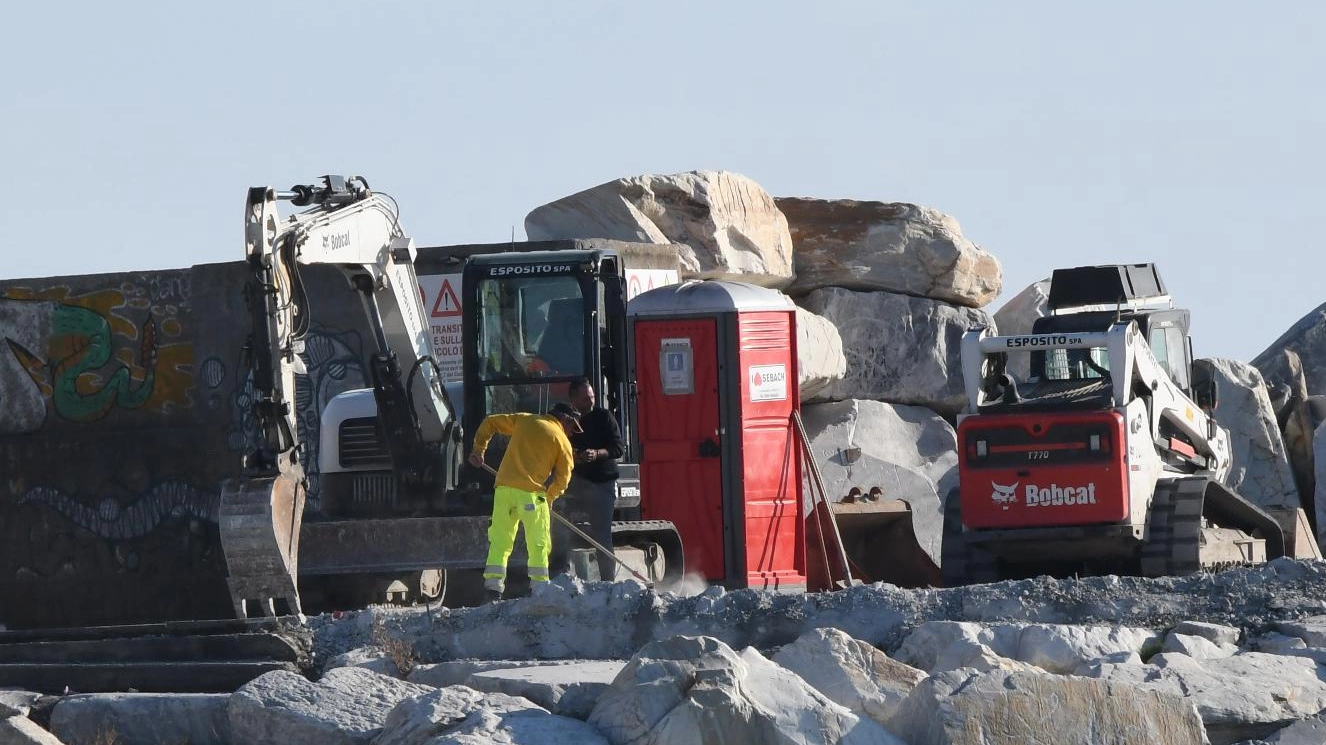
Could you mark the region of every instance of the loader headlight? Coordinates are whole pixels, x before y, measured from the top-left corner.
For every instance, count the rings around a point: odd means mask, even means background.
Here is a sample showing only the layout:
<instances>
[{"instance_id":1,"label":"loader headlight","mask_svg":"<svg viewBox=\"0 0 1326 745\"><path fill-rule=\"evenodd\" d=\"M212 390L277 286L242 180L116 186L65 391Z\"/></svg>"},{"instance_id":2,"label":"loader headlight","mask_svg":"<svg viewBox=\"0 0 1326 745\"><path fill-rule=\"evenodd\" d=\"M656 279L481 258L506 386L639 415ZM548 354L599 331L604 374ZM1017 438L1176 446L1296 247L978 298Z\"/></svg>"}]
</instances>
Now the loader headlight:
<instances>
[{"instance_id":1,"label":"loader headlight","mask_svg":"<svg viewBox=\"0 0 1326 745\"><path fill-rule=\"evenodd\" d=\"M988 443L984 440L978 440L976 443L976 453L978 457L986 457L988 454Z\"/></svg>"},{"instance_id":2,"label":"loader headlight","mask_svg":"<svg viewBox=\"0 0 1326 745\"><path fill-rule=\"evenodd\" d=\"M1101 448L1101 436L1098 434L1092 434L1089 439L1089 449L1092 451L1099 451Z\"/></svg>"}]
</instances>

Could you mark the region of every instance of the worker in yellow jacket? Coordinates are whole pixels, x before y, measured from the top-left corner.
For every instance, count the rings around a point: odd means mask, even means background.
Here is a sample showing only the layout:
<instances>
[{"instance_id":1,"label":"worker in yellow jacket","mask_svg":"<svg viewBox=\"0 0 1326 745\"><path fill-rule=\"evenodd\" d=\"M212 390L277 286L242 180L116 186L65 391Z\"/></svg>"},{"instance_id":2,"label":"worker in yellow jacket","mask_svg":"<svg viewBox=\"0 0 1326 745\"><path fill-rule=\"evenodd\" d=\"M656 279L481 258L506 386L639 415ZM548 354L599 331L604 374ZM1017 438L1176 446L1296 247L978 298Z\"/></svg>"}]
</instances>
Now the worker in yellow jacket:
<instances>
[{"instance_id":1,"label":"worker in yellow jacket","mask_svg":"<svg viewBox=\"0 0 1326 745\"><path fill-rule=\"evenodd\" d=\"M545 415L523 413L491 415L485 418L476 433L468 462L477 467L484 467L484 452L495 433L510 436L510 442L496 475L493 511L488 535L490 545L484 573L486 592L490 601L500 599L505 589L507 563L513 550L518 523L524 526L530 582L535 583L549 581L550 520L549 507L567 489L574 466L573 453L568 434L581 432L578 412L567 403L558 403Z\"/></svg>"}]
</instances>

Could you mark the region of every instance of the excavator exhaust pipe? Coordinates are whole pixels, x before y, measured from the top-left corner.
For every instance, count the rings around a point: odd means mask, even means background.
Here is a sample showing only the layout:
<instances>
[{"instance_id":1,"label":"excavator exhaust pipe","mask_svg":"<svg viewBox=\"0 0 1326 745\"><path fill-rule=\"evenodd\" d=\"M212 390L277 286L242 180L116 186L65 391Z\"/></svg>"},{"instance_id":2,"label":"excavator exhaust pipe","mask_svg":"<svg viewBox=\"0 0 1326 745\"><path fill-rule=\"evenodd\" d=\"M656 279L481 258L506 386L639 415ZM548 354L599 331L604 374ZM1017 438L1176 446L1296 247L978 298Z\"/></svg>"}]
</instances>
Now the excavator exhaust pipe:
<instances>
[{"instance_id":1,"label":"excavator exhaust pipe","mask_svg":"<svg viewBox=\"0 0 1326 745\"><path fill-rule=\"evenodd\" d=\"M303 615L297 588L299 538L306 493L303 478L282 472L276 476L228 479L222 483L219 516L220 537L228 571L227 581L236 616L243 619L259 616Z\"/></svg>"}]
</instances>

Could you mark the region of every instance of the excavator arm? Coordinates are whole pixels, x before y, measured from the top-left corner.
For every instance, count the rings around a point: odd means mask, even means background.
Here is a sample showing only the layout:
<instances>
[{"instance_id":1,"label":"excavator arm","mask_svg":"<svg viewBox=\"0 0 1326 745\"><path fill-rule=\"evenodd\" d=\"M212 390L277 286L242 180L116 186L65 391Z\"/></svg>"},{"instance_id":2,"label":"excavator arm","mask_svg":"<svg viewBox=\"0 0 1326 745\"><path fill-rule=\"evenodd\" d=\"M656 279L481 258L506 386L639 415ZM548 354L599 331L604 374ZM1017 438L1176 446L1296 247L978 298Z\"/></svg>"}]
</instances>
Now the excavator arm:
<instances>
[{"instance_id":1,"label":"excavator arm","mask_svg":"<svg viewBox=\"0 0 1326 745\"><path fill-rule=\"evenodd\" d=\"M298 614L298 544L305 489L295 409L295 374L305 372L300 356L312 309L299 274L302 265L330 265L340 270L363 304L376 345L370 364L375 402L393 463L404 480L428 484L442 479L440 450L458 425L431 354L431 344L414 268L415 246L399 225L394 200L371 191L361 177L325 176L319 185L296 186L287 192L261 186L249 189L245 217L246 260L251 273L246 299L252 328L245 355L252 378L252 409L258 428L243 459L243 475L223 483L220 516L221 538L227 562L232 600L238 617L249 617L257 607L265 614L275 614L277 601ZM281 200L309 209L281 221L276 207Z\"/></svg>"}]
</instances>

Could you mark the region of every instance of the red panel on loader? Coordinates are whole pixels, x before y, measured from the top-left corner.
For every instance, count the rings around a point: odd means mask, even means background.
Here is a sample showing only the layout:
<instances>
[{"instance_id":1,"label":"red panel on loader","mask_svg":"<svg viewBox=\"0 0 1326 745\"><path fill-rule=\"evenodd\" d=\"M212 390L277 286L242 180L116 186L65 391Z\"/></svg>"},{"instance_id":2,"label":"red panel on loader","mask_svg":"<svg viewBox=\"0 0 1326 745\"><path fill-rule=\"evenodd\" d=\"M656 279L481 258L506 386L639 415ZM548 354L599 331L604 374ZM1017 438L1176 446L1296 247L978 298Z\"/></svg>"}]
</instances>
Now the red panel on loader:
<instances>
[{"instance_id":1,"label":"red panel on loader","mask_svg":"<svg viewBox=\"0 0 1326 745\"><path fill-rule=\"evenodd\" d=\"M958 429L960 479L963 523L970 528L1011 528L1109 523L1127 519L1130 514L1126 436L1123 417L1115 410L1077 412L989 414L963 419Z\"/></svg>"}]
</instances>

